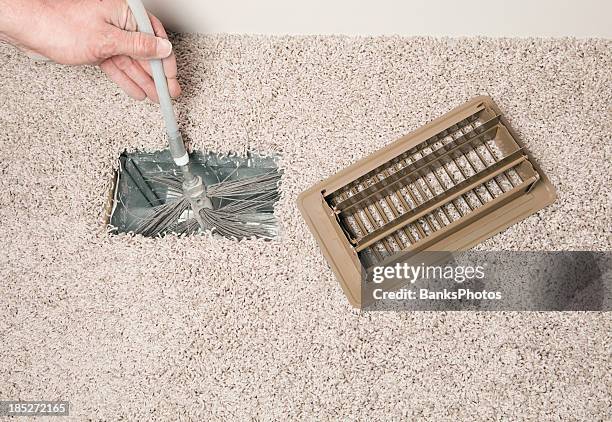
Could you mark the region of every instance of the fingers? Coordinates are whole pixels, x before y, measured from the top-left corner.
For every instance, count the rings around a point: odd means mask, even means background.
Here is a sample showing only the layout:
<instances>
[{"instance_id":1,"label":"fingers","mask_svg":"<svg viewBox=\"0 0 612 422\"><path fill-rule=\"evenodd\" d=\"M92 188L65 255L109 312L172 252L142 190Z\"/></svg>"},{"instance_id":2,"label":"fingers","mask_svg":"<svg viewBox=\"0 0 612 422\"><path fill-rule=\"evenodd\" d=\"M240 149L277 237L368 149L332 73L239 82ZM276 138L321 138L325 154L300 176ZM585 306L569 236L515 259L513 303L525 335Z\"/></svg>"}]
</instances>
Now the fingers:
<instances>
[{"instance_id":1,"label":"fingers","mask_svg":"<svg viewBox=\"0 0 612 422\"><path fill-rule=\"evenodd\" d=\"M100 68L106 73L108 77L126 92L131 97L137 100L144 100L147 96L143 89L142 89L120 69L116 66L112 59L107 59L100 64Z\"/></svg>"},{"instance_id":2,"label":"fingers","mask_svg":"<svg viewBox=\"0 0 612 422\"><path fill-rule=\"evenodd\" d=\"M149 18L156 36L148 34L123 30L117 27L113 28L110 34L110 42L106 44L113 49L102 56L108 58L99 65L103 71L129 95L133 98L140 100L148 97L151 101L159 102L149 60L154 59L162 59L162 61L170 95L174 98L181 94L181 89L177 79L177 71L176 58L172 50L172 46L168 39L167 34L161 22L153 15L149 13Z\"/></svg>"},{"instance_id":3,"label":"fingers","mask_svg":"<svg viewBox=\"0 0 612 422\"><path fill-rule=\"evenodd\" d=\"M127 56L115 56L103 62L100 66L107 75L134 99L141 100L148 98L152 101L158 103L159 100L154 81L150 74L146 72L138 62ZM169 87L171 94L173 89Z\"/></svg>"},{"instance_id":4,"label":"fingers","mask_svg":"<svg viewBox=\"0 0 612 422\"><path fill-rule=\"evenodd\" d=\"M182 91L177 79L176 78L176 71L174 73L169 73L167 69L172 66L176 69L176 64L174 61L174 65L166 65L166 61L164 59L164 73L166 74L167 80L168 89L171 97L176 98L180 95ZM150 65L148 61L138 61L142 69L152 78L152 71Z\"/></svg>"},{"instance_id":5,"label":"fingers","mask_svg":"<svg viewBox=\"0 0 612 422\"><path fill-rule=\"evenodd\" d=\"M177 67L175 55L173 51L170 55L162 60L165 74L167 78L170 95L174 98L178 97L181 93L181 88L177 80ZM164 27L160 20L155 16L150 13L148 13L155 35L161 38L168 39L168 37ZM151 68L148 61L141 61L140 63L143 69L150 75L152 75Z\"/></svg>"},{"instance_id":6,"label":"fingers","mask_svg":"<svg viewBox=\"0 0 612 422\"><path fill-rule=\"evenodd\" d=\"M164 71L167 78L177 78L177 74L176 57L173 51L170 55L162 60L164 65ZM167 40L168 38L167 34L163 25L159 19L153 15L149 13L149 17L155 34L159 37Z\"/></svg>"},{"instance_id":7,"label":"fingers","mask_svg":"<svg viewBox=\"0 0 612 422\"><path fill-rule=\"evenodd\" d=\"M142 68L138 62L127 56L114 56L112 60L116 67L126 75L143 91L150 100L157 103L159 100L153 78Z\"/></svg>"},{"instance_id":8,"label":"fingers","mask_svg":"<svg viewBox=\"0 0 612 422\"><path fill-rule=\"evenodd\" d=\"M160 20L154 15L149 12L147 12L155 35L161 38L168 39L168 37L164 27Z\"/></svg>"},{"instance_id":9,"label":"fingers","mask_svg":"<svg viewBox=\"0 0 612 422\"><path fill-rule=\"evenodd\" d=\"M115 28L113 31L114 42L112 43L113 51L107 56L125 55L139 60L162 59L170 56L172 52L172 45L168 40L161 37L157 37L146 33L126 31Z\"/></svg>"}]
</instances>

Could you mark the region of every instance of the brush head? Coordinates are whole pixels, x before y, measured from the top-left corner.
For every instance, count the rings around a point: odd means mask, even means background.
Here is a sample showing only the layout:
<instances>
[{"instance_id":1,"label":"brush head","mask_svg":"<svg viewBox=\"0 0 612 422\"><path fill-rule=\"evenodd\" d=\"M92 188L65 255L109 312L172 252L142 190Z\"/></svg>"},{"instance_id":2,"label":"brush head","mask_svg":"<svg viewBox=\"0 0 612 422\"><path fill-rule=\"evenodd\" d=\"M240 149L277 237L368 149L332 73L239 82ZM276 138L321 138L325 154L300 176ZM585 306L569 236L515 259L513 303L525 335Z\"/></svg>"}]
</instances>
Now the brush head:
<instances>
[{"instance_id":1,"label":"brush head","mask_svg":"<svg viewBox=\"0 0 612 422\"><path fill-rule=\"evenodd\" d=\"M268 238L275 236L277 232L274 217L274 205L279 196L278 188L282 173L277 166L276 157L259 155L248 152L244 155L230 154L220 154L196 151L191 154L188 165L177 166L169 150L154 152L125 152L120 156L117 177L114 183L109 222L113 232L141 234L145 236L162 236L166 234L191 234L203 232L211 232L233 238L261 237Z\"/></svg>"},{"instance_id":2,"label":"brush head","mask_svg":"<svg viewBox=\"0 0 612 422\"><path fill-rule=\"evenodd\" d=\"M206 187L203 193L195 193L197 190L184 189L184 183L174 175L155 176L150 178L151 182L165 186L175 199L152 208L135 230L136 233L148 236L156 236L168 233L191 234L201 231L209 231L226 237L238 239L249 238L273 238L276 234L276 221L273 214L262 212L278 199L278 185L281 175L274 171L260 175L236 180L226 180Z\"/></svg>"},{"instance_id":3,"label":"brush head","mask_svg":"<svg viewBox=\"0 0 612 422\"><path fill-rule=\"evenodd\" d=\"M195 176L191 173L188 164L182 167L184 178L184 180L182 184L183 194L189 202L192 211L200 227L204 230L208 229L204 221L201 216L201 211L205 209L213 209L212 201L206 196L206 188L200 176Z\"/></svg>"}]
</instances>

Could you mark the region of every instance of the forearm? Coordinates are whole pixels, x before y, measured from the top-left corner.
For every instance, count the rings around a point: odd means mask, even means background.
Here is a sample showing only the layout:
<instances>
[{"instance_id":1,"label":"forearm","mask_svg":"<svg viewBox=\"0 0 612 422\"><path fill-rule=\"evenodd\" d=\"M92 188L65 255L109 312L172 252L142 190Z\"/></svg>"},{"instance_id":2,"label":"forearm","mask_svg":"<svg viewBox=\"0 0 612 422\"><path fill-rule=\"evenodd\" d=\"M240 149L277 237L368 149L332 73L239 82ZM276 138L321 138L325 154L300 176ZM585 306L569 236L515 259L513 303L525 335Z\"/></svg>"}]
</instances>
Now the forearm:
<instances>
[{"instance_id":1,"label":"forearm","mask_svg":"<svg viewBox=\"0 0 612 422\"><path fill-rule=\"evenodd\" d=\"M45 4L43 0L0 0L0 40L6 41L15 44L21 44L28 31L36 31L37 22L42 15Z\"/></svg>"}]
</instances>

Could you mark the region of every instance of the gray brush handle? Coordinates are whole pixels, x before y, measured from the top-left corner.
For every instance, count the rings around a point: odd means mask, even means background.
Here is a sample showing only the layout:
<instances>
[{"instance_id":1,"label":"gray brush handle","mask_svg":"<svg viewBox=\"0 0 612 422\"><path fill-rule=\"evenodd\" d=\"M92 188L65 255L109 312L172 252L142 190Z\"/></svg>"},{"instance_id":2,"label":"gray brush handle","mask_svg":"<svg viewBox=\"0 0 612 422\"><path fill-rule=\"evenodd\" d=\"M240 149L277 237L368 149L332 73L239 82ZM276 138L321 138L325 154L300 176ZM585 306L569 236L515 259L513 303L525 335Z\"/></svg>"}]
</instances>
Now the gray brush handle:
<instances>
[{"instance_id":1,"label":"gray brush handle","mask_svg":"<svg viewBox=\"0 0 612 422\"><path fill-rule=\"evenodd\" d=\"M170 152L175 162L178 166L187 166L189 159L177 122L172 103L163 66L162 61L158 59L152 59L150 63L162 114L165 122L169 145ZM135 18L140 32L155 35L154 31L147 12L141 0L127 0L129 6Z\"/></svg>"}]
</instances>

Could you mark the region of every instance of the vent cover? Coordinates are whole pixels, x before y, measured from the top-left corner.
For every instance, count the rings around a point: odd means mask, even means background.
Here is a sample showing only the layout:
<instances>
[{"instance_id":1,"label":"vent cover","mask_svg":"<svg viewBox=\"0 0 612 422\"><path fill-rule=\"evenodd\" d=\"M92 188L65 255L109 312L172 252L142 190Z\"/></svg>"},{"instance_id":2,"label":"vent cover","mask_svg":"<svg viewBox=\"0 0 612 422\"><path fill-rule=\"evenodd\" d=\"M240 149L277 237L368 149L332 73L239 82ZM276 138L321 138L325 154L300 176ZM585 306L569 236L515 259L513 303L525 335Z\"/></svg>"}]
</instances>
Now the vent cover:
<instances>
[{"instance_id":1,"label":"vent cover","mask_svg":"<svg viewBox=\"0 0 612 422\"><path fill-rule=\"evenodd\" d=\"M421 251L454 251L467 249L555 201L554 189L527 151L521 145L493 101L488 97L477 97L304 192L298 197L298 206L353 306L364 306L361 299L361 285L364 274L374 267L402 262Z\"/></svg>"}]
</instances>

